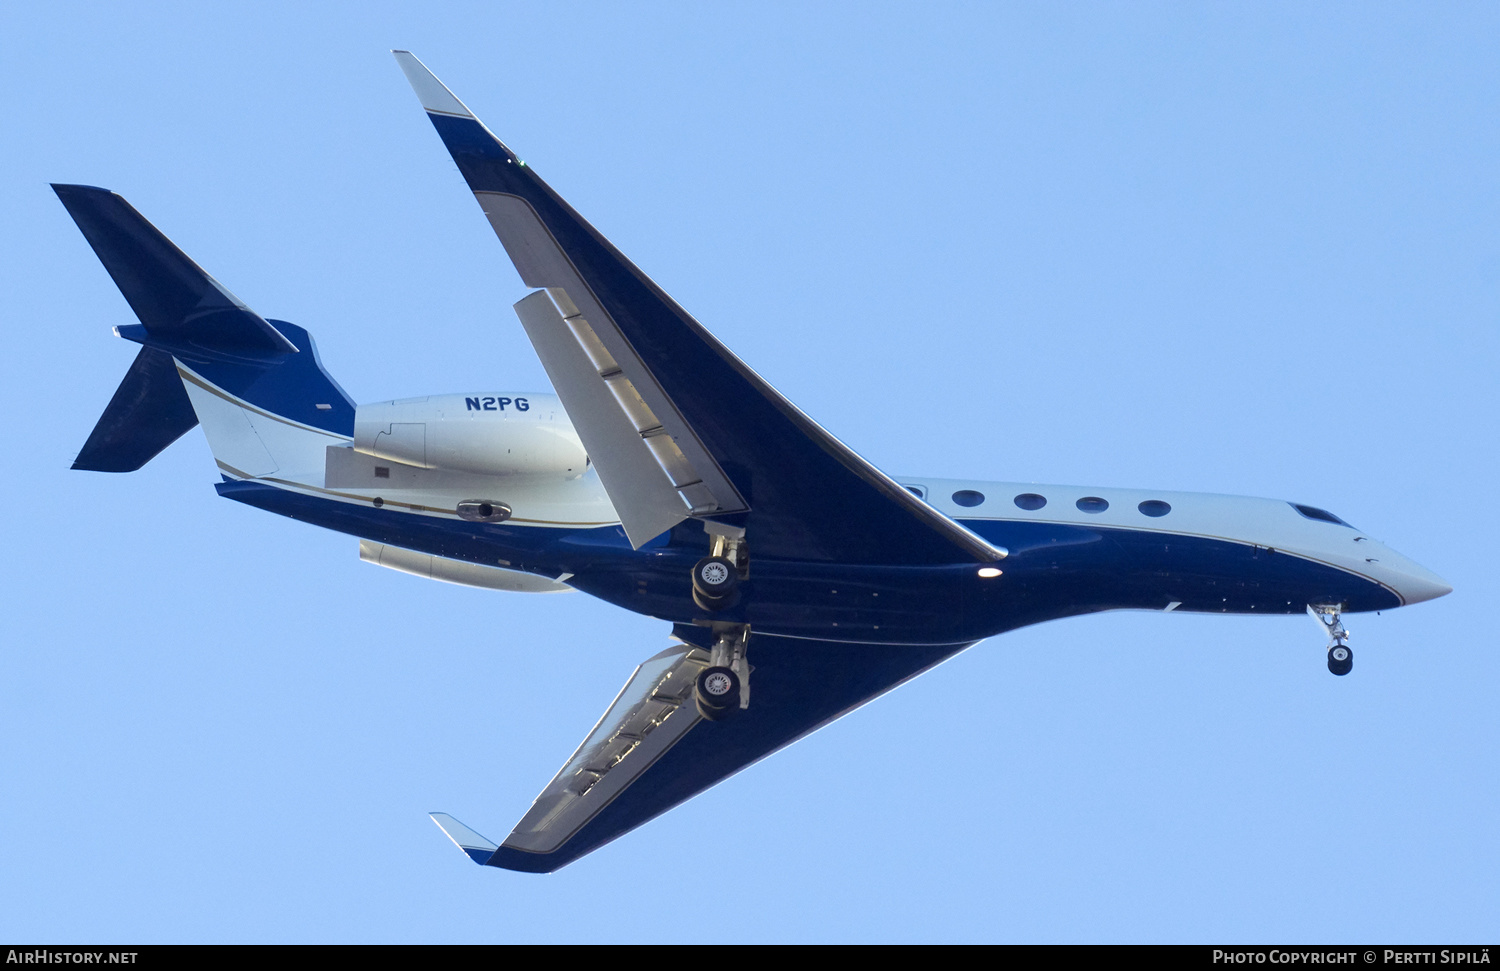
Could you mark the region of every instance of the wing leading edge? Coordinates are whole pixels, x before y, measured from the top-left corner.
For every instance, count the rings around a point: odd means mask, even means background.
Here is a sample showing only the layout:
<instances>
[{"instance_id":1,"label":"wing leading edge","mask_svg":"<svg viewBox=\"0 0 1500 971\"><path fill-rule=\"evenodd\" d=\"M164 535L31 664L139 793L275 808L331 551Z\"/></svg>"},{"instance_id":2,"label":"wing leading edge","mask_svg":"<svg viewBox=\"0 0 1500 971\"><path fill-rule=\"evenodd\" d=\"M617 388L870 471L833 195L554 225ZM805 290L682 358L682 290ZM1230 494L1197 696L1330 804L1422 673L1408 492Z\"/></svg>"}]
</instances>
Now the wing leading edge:
<instances>
[{"instance_id":1,"label":"wing leading edge","mask_svg":"<svg viewBox=\"0 0 1500 971\"><path fill-rule=\"evenodd\" d=\"M965 649L968 645L882 647L756 635L752 652L756 702L728 720L709 722L699 716L692 697L696 675L708 665L711 633L704 629L679 626L675 632L679 643L638 666L604 716L499 847L445 814L433 813L434 821L477 863L526 872L553 872Z\"/></svg>"},{"instance_id":2,"label":"wing leading edge","mask_svg":"<svg viewBox=\"0 0 1500 971\"><path fill-rule=\"evenodd\" d=\"M690 515L749 530L756 555L825 562L926 564L995 561L1006 554L916 498L807 417L725 347L591 226L494 135L408 51L394 54L526 285L540 289L516 306L519 314L636 546Z\"/></svg>"}]
</instances>

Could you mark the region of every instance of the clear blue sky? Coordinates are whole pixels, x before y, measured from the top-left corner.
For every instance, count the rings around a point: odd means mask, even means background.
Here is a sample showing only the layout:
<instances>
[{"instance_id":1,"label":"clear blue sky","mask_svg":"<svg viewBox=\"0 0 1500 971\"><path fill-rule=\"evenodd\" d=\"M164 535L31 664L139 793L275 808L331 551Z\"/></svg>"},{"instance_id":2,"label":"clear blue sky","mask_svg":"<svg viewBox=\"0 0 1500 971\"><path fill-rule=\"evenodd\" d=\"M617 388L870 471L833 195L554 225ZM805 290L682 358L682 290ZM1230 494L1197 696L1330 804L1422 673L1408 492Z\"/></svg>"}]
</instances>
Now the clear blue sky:
<instances>
[{"instance_id":1,"label":"clear blue sky","mask_svg":"<svg viewBox=\"0 0 1500 971\"><path fill-rule=\"evenodd\" d=\"M0 306L10 344L0 366L8 433L0 656L0 938L46 941L1480 941L1500 932L1495 604L1500 12L1493 4L359 4L7 5L0 14L1 115ZM578 596L529 598L432 584L359 563L356 542L216 498L209 452L196 432L132 476L67 471L133 354L108 328L134 319L46 183L83 182L115 188L253 308L309 327L328 366L357 400L546 383L511 309L522 287L388 52L410 47L546 179L742 357L826 427L892 473L1265 494L1324 506L1448 578L1457 591L1438 602L1352 620L1357 668L1333 679L1311 620L1116 613L1050 624L995 639L549 878L473 867L424 816L443 809L499 840L581 739L636 663L666 645L666 626Z\"/></svg>"}]
</instances>

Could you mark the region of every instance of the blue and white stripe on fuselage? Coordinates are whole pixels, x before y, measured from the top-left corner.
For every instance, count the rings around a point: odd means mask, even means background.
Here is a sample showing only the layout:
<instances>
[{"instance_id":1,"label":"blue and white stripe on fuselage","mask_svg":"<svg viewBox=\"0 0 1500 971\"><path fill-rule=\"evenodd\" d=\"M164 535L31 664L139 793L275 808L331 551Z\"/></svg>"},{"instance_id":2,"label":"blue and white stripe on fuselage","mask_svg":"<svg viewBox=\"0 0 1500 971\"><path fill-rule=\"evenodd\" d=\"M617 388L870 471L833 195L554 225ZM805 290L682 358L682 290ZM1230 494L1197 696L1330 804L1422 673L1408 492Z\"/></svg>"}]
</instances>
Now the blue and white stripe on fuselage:
<instances>
[{"instance_id":1,"label":"blue and white stripe on fuselage","mask_svg":"<svg viewBox=\"0 0 1500 971\"><path fill-rule=\"evenodd\" d=\"M1088 546L1091 534L1108 539L1135 574L1164 581L1187 570L1202 582L1196 598L1179 583L1161 582L1160 587L1189 595L1187 600L1158 595L1159 603L1132 603L1127 606L1236 612L1300 613L1309 602L1345 603L1350 610L1380 609L1429 600L1446 594L1452 588L1429 570L1321 509L1281 500L1204 493L909 477L898 479L944 513L1012 553L1006 572L1018 570L1028 553L1035 560L1039 550ZM1100 566L1111 557L1096 555L1090 558Z\"/></svg>"}]
</instances>

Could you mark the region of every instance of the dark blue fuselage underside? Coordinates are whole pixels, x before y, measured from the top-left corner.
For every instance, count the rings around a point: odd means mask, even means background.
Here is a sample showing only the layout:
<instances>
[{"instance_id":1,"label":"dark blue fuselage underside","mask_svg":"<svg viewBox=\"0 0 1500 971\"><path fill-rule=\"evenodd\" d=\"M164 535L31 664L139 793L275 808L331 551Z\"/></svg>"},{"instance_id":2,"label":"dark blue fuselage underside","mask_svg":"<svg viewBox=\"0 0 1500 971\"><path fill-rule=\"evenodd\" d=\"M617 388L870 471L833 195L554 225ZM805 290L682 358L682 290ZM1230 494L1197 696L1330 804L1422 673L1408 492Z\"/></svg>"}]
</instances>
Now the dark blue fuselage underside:
<instances>
[{"instance_id":1,"label":"dark blue fuselage underside","mask_svg":"<svg viewBox=\"0 0 1500 971\"><path fill-rule=\"evenodd\" d=\"M972 520L963 525L1011 551L1000 577L982 579L973 563L933 566L836 564L756 557L753 543L750 572L737 606L714 614L713 620L747 623L760 633L869 643L946 645L977 640L1027 624L1109 609L1164 609L1174 602L1187 612L1300 614L1308 603L1342 603L1351 612L1399 607L1396 594L1370 579L1309 559L1245 543L1141 530L996 520ZM708 618L691 600L691 565L708 552L708 538L696 523L686 523L635 551L618 526L571 529L465 522L305 494L254 481L226 481L217 486L219 494L265 510L377 542L458 560L555 577L569 573L568 585L624 608L684 625Z\"/></svg>"}]
</instances>

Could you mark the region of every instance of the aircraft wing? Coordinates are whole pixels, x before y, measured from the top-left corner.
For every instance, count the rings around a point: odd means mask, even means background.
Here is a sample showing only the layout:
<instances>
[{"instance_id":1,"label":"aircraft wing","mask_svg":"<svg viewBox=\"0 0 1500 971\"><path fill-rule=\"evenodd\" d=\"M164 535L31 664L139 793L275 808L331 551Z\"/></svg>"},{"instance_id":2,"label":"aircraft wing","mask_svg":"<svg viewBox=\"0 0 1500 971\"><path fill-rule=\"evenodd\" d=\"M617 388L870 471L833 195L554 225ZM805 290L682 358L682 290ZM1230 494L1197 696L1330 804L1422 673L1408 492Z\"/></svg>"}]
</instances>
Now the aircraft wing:
<instances>
[{"instance_id":1,"label":"aircraft wing","mask_svg":"<svg viewBox=\"0 0 1500 971\"><path fill-rule=\"evenodd\" d=\"M839 643L755 634L752 651L754 703L727 720L705 723L694 703L694 679L709 664L710 631L681 625L674 630L679 643L639 666L596 726L501 845L497 846L445 813L432 813L435 822L477 863L525 872L551 872L620 836L770 754L963 650L968 644L914 647Z\"/></svg>"},{"instance_id":2,"label":"aircraft wing","mask_svg":"<svg viewBox=\"0 0 1500 971\"><path fill-rule=\"evenodd\" d=\"M516 305L518 314L591 458L633 544L638 547L690 515L749 530L754 555L815 561L878 564L993 562L1006 554L915 497L808 418L726 348L591 226L495 136L408 51L395 56L526 285L539 289Z\"/></svg>"}]
</instances>

